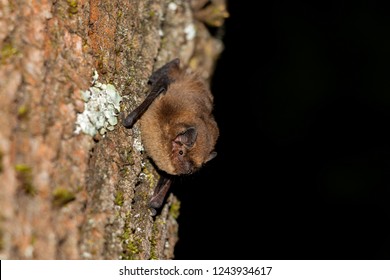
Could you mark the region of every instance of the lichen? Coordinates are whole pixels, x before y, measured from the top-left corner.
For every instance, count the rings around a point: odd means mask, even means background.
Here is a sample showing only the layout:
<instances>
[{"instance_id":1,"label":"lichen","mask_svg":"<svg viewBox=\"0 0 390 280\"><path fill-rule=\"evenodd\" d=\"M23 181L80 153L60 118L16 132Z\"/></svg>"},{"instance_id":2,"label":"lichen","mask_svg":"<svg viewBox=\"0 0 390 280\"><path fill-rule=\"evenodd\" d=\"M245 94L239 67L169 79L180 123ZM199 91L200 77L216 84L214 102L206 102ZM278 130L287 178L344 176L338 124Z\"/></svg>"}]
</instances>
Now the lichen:
<instances>
[{"instance_id":1,"label":"lichen","mask_svg":"<svg viewBox=\"0 0 390 280\"><path fill-rule=\"evenodd\" d=\"M178 7L176 3L172 2L171 1L168 5L168 9L172 11L176 11Z\"/></svg>"},{"instance_id":2,"label":"lichen","mask_svg":"<svg viewBox=\"0 0 390 280\"><path fill-rule=\"evenodd\" d=\"M187 41L190 41L195 38L196 34L196 30L194 24L190 23L192 24L187 25L184 29L184 32L186 36Z\"/></svg>"},{"instance_id":3,"label":"lichen","mask_svg":"<svg viewBox=\"0 0 390 280\"><path fill-rule=\"evenodd\" d=\"M134 149L138 151L139 152L143 152L144 150L143 144L142 143L140 139L139 138L135 138L133 142L133 145Z\"/></svg>"},{"instance_id":4,"label":"lichen","mask_svg":"<svg viewBox=\"0 0 390 280\"><path fill-rule=\"evenodd\" d=\"M97 81L98 75L95 70L92 81L92 85L88 90L81 92L82 99L86 102L83 113L77 115L75 134L82 132L89 135L94 136L98 133L104 135L107 131L111 131L118 122L118 118L117 117L120 111L120 103L122 98L113 85L109 84L103 84Z\"/></svg>"},{"instance_id":5,"label":"lichen","mask_svg":"<svg viewBox=\"0 0 390 280\"><path fill-rule=\"evenodd\" d=\"M64 188L58 187L60 188L56 188L53 192L53 201L52 201L54 206L61 207L72 201L76 198L74 193Z\"/></svg>"},{"instance_id":6,"label":"lichen","mask_svg":"<svg viewBox=\"0 0 390 280\"><path fill-rule=\"evenodd\" d=\"M27 194L31 195L35 195L37 192L35 188L32 183L32 171L31 167L25 164L19 164L15 165L15 170L17 174L17 179L19 180L22 190Z\"/></svg>"}]
</instances>

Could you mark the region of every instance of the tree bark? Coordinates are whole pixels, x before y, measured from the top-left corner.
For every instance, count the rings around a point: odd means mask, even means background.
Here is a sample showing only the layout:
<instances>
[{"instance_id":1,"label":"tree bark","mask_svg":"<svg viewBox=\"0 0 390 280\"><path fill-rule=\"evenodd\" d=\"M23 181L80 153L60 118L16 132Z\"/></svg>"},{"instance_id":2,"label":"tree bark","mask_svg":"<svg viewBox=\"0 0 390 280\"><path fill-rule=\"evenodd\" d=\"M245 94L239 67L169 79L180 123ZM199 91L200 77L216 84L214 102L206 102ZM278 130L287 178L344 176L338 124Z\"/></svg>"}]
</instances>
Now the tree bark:
<instances>
[{"instance_id":1,"label":"tree bark","mask_svg":"<svg viewBox=\"0 0 390 280\"><path fill-rule=\"evenodd\" d=\"M178 225L176 219L179 213L180 202L172 193L158 216L152 218L147 204L159 177L142 148L142 137L137 124L132 130L125 130L119 117L117 125L110 123L106 129L90 135L77 128L78 117L87 109L85 93L111 87L122 96L120 111L126 115L145 98L148 78L154 69L179 56L182 64L200 72L206 80L211 78L215 62L223 48L221 40L210 35L205 23L221 27L226 16L225 0L205 1L165 0L147 1L143 0L111 1L96 0L20 1L0 0L0 218L0 259L174 259L174 247L178 239Z\"/></svg>"}]
</instances>

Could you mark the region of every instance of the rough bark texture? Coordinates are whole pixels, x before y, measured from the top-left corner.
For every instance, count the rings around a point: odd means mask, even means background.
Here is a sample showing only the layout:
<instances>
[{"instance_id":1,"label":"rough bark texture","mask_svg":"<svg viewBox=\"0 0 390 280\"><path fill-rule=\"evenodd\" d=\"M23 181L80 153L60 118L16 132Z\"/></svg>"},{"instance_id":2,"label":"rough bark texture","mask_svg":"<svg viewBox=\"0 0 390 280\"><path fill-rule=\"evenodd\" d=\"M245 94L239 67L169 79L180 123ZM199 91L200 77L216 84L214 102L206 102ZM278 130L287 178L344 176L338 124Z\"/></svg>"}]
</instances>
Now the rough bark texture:
<instances>
[{"instance_id":1,"label":"rough bark texture","mask_svg":"<svg viewBox=\"0 0 390 280\"><path fill-rule=\"evenodd\" d=\"M181 63L197 70L208 80L211 76L215 62L222 49L221 40L211 37L204 23L221 26L226 15L225 0L209 1L127 0L104 1L100 0L16 1L0 0L0 259L173 259L178 228L177 219L180 203L172 193L158 217L151 217L147 204L158 178L156 173L142 149L142 139L137 125L131 130L126 130L119 124L102 136L92 136L74 132L77 114L83 112L85 104L81 92L89 88L95 69L99 75L98 82L112 84L122 96L121 111L127 113L142 101L147 91L147 80L153 69L176 57L181 58Z\"/></svg>"}]
</instances>

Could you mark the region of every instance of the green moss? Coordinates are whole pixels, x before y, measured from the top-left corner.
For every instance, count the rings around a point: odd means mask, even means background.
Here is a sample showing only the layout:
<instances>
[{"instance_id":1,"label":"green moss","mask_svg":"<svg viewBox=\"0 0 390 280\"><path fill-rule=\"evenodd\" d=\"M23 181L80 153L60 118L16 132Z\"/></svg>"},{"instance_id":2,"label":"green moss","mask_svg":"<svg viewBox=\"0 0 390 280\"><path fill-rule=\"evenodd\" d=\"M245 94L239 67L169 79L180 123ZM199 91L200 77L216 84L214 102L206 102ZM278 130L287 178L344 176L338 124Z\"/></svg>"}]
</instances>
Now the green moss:
<instances>
[{"instance_id":1,"label":"green moss","mask_svg":"<svg viewBox=\"0 0 390 280\"><path fill-rule=\"evenodd\" d=\"M126 225L126 227L122 235L122 239L124 239L121 241L125 241L129 239L130 237L130 231L126 223L125 227Z\"/></svg>"},{"instance_id":2,"label":"green moss","mask_svg":"<svg viewBox=\"0 0 390 280\"><path fill-rule=\"evenodd\" d=\"M21 105L18 109L17 114L18 118L23 119L27 117L28 113L28 107L25 105Z\"/></svg>"},{"instance_id":3,"label":"green moss","mask_svg":"<svg viewBox=\"0 0 390 280\"><path fill-rule=\"evenodd\" d=\"M153 168L149 162L146 162L142 169L142 173L143 173L146 179L149 184L150 188L152 188L152 189L156 186L157 182L156 176L155 176L151 170L153 170Z\"/></svg>"},{"instance_id":4,"label":"green moss","mask_svg":"<svg viewBox=\"0 0 390 280\"><path fill-rule=\"evenodd\" d=\"M164 226L166 224L166 220L161 218L157 218L154 223L153 226L150 241L151 246L150 247L150 259L153 260L157 260L159 259L158 254L158 239L160 235L161 237L160 231ZM180 207L180 202L178 202L179 204L175 207Z\"/></svg>"},{"instance_id":5,"label":"green moss","mask_svg":"<svg viewBox=\"0 0 390 280\"><path fill-rule=\"evenodd\" d=\"M78 5L77 0L67 0L67 2L69 6L69 7L76 8Z\"/></svg>"},{"instance_id":6,"label":"green moss","mask_svg":"<svg viewBox=\"0 0 390 280\"><path fill-rule=\"evenodd\" d=\"M15 166L15 171L19 173L31 173L31 167L27 166L29 165L22 164L18 164L16 165Z\"/></svg>"},{"instance_id":7,"label":"green moss","mask_svg":"<svg viewBox=\"0 0 390 280\"><path fill-rule=\"evenodd\" d=\"M158 260L157 247L157 242L156 237L158 232L157 223L154 223L152 231L152 233L150 241L151 246L150 247L150 260Z\"/></svg>"},{"instance_id":8,"label":"green moss","mask_svg":"<svg viewBox=\"0 0 390 280\"><path fill-rule=\"evenodd\" d=\"M68 6L68 13L73 15L78 13L78 4L77 0L67 0Z\"/></svg>"},{"instance_id":9,"label":"green moss","mask_svg":"<svg viewBox=\"0 0 390 280\"><path fill-rule=\"evenodd\" d=\"M75 200L75 194L64 188L56 188L53 192L53 198L52 202L54 206L61 207L74 200Z\"/></svg>"},{"instance_id":10,"label":"green moss","mask_svg":"<svg viewBox=\"0 0 390 280\"><path fill-rule=\"evenodd\" d=\"M139 259L138 254L142 251L141 247L142 241L140 238L136 238L134 234L131 232L130 223L130 211L126 214L123 234L121 236L121 241L123 250L121 254L122 259L127 260L134 260Z\"/></svg>"},{"instance_id":11,"label":"green moss","mask_svg":"<svg viewBox=\"0 0 390 280\"><path fill-rule=\"evenodd\" d=\"M114 201L115 205L122 206L124 202L124 197L123 192L119 191L118 190L115 196L115 200Z\"/></svg>"},{"instance_id":12,"label":"green moss","mask_svg":"<svg viewBox=\"0 0 390 280\"><path fill-rule=\"evenodd\" d=\"M15 170L17 174L17 177L20 183L21 188L25 191L26 194L32 195L36 195L37 192L35 188L32 183L32 169L28 165L22 164L18 164L16 165L15 166Z\"/></svg>"},{"instance_id":13,"label":"green moss","mask_svg":"<svg viewBox=\"0 0 390 280\"><path fill-rule=\"evenodd\" d=\"M180 213L180 205L181 207L180 201L177 200L175 201L171 204L169 211L169 214L175 219L177 219Z\"/></svg>"},{"instance_id":14,"label":"green moss","mask_svg":"<svg viewBox=\"0 0 390 280\"><path fill-rule=\"evenodd\" d=\"M133 235L132 236L129 232L129 237L126 242L123 243L123 250L121 254L122 259L127 260L134 260L139 259L138 254L141 253L141 240L139 239L132 240L134 239L132 239Z\"/></svg>"},{"instance_id":15,"label":"green moss","mask_svg":"<svg viewBox=\"0 0 390 280\"><path fill-rule=\"evenodd\" d=\"M19 53L17 49L11 44L9 43L5 43L1 49L0 52L0 58L1 64L3 64L7 61L6 60L15 55Z\"/></svg>"},{"instance_id":16,"label":"green moss","mask_svg":"<svg viewBox=\"0 0 390 280\"><path fill-rule=\"evenodd\" d=\"M133 255L138 254L140 251L138 244L136 242L130 241L127 245L127 249L130 254Z\"/></svg>"},{"instance_id":17,"label":"green moss","mask_svg":"<svg viewBox=\"0 0 390 280\"><path fill-rule=\"evenodd\" d=\"M158 255L157 257L156 251L155 249L151 249L150 256L150 260L159 260ZM156 245L154 244L150 244L155 248Z\"/></svg>"}]
</instances>

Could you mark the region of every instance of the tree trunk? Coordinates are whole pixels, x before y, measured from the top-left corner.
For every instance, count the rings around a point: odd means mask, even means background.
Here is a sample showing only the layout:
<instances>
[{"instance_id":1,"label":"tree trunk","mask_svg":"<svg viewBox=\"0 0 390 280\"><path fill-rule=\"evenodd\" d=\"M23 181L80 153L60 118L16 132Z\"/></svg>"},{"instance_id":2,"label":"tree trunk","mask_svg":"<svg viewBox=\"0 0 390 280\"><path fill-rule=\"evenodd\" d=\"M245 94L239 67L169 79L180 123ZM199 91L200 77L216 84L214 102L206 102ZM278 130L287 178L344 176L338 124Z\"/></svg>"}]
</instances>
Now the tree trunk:
<instances>
[{"instance_id":1,"label":"tree trunk","mask_svg":"<svg viewBox=\"0 0 390 280\"><path fill-rule=\"evenodd\" d=\"M154 69L176 57L181 58L181 64L198 70L206 80L211 76L215 62L222 49L222 42L208 33L205 23L221 26L226 15L225 0L205 1L165 0L147 1L143 0L111 1L94 0L24 1L0 0L0 221L0 259L174 259L174 246L178 239L178 225L176 220L181 202L171 193L159 216L152 217L147 204L159 177L143 150L138 124L129 131L121 125L119 113L127 114L142 101L147 91L147 80ZM107 115L102 114L102 105L107 111Z\"/></svg>"}]
</instances>

